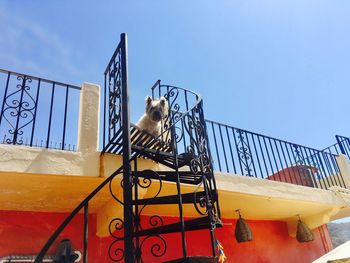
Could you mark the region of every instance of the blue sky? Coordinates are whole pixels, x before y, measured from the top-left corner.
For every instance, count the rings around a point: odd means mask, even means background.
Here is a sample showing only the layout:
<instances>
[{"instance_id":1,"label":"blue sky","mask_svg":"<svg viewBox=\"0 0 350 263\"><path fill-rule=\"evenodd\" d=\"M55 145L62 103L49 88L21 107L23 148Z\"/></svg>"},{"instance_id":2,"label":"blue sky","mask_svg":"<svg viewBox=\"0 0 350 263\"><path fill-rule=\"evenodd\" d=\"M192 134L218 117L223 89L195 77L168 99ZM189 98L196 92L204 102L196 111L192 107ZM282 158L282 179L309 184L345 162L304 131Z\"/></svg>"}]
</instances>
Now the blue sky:
<instances>
[{"instance_id":1,"label":"blue sky","mask_svg":"<svg viewBox=\"0 0 350 263\"><path fill-rule=\"evenodd\" d=\"M153 83L160 78L166 83L190 88L204 96L206 118L312 147L322 148L334 143L334 134L350 136L349 112L350 88L350 2L345 0L300 0L270 1L248 0L217 0L167 1L163 0L141 1L70 1L66 0L56 1L31 0L21 1L0 1L0 67L78 85L85 81L102 85L104 69L119 40L120 33L128 32L129 44L129 68L132 116L134 122L142 114L144 99Z\"/></svg>"}]
</instances>

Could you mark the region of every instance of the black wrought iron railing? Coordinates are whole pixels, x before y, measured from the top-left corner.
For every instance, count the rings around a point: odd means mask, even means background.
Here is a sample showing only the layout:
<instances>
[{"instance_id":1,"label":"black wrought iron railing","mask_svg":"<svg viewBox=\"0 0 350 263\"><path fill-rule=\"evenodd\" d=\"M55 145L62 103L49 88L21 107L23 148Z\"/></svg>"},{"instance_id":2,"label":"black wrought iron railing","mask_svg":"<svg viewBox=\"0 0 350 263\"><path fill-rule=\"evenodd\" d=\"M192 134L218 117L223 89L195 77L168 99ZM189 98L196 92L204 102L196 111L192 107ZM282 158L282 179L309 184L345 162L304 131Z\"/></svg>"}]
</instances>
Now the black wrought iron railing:
<instances>
[{"instance_id":1,"label":"black wrought iron railing","mask_svg":"<svg viewBox=\"0 0 350 263\"><path fill-rule=\"evenodd\" d=\"M122 129L121 129L123 120L122 119L122 90L121 88L124 80L123 77L123 71L127 71L126 70L127 65L122 63L122 51L123 49L122 42L120 42L117 47L110 60L105 70L104 75L104 88L103 107L104 111L103 120L103 151L105 151L107 145L117 132L121 133ZM126 68L122 68L123 65Z\"/></svg>"},{"instance_id":2,"label":"black wrought iron railing","mask_svg":"<svg viewBox=\"0 0 350 263\"><path fill-rule=\"evenodd\" d=\"M337 144L323 151L270 137L212 121L206 120L212 156L214 163L214 170L222 172L231 173L271 180L318 188L327 189L332 186L346 187L336 160L336 155L340 150L340 146Z\"/></svg>"},{"instance_id":3,"label":"black wrought iron railing","mask_svg":"<svg viewBox=\"0 0 350 263\"><path fill-rule=\"evenodd\" d=\"M0 106L1 110L0 115L0 143L16 145L25 145L37 147L61 149L62 150L75 150L77 139L80 87L55 81L10 71L0 69Z\"/></svg>"}]
</instances>

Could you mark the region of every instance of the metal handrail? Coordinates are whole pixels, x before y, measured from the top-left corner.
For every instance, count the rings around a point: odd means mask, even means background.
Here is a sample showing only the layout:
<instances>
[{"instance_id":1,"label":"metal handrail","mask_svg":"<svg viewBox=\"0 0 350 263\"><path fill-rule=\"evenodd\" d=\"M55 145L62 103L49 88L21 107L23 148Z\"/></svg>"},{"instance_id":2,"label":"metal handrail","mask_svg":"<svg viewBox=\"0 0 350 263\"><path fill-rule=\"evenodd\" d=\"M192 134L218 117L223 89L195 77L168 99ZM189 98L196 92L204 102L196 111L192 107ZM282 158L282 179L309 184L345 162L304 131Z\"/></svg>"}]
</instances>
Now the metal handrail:
<instances>
[{"instance_id":1,"label":"metal handrail","mask_svg":"<svg viewBox=\"0 0 350 263\"><path fill-rule=\"evenodd\" d=\"M88 206L90 200L106 185L113 180L116 176L122 172L123 168L123 166L121 166L90 193L66 218L51 236L41 250L37 256L34 262L37 263L41 263L46 254L48 250L56 239L57 239L59 235L65 228L82 209ZM84 209L84 230L87 223L87 216L88 210ZM86 251L85 247L84 249L84 253ZM83 234L86 234L85 230ZM130 161L132 161L133 157Z\"/></svg>"},{"instance_id":2,"label":"metal handrail","mask_svg":"<svg viewBox=\"0 0 350 263\"><path fill-rule=\"evenodd\" d=\"M251 131L236 127L225 124L215 121L210 120L206 120L207 123L211 123L222 126L230 128L232 128L258 136L261 136L270 139L278 141L282 143L286 143L295 145L299 147L303 147L312 150L319 151L318 149L306 146L300 144L294 143L287 141L274 137L258 133Z\"/></svg>"},{"instance_id":3,"label":"metal handrail","mask_svg":"<svg viewBox=\"0 0 350 263\"><path fill-rule=\"evenodd\" d=\"M60 86L69 86L69 87L74 89L81 90L81 87L74 85L61 82L54 80L50 80L45 78L33 76L31 75L21 73L14 71L7 70L3 69L0 68L0 72L5 73L10 73L12 75L21 76L25 76L29 78L37 80L41 80L43 82L51 83L55 83Z\"/></svg>"}]
</instances>

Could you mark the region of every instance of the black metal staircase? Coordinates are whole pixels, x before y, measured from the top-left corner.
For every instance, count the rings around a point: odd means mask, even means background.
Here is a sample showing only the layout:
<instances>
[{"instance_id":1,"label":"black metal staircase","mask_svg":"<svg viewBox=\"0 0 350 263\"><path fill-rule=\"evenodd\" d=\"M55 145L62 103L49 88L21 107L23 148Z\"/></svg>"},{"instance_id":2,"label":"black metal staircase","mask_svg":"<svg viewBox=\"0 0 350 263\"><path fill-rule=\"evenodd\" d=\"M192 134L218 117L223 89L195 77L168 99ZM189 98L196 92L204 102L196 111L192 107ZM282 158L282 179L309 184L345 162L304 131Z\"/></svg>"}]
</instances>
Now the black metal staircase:
<instances>
[{"instance_id":1,"label":"black metal staircase","mask_svg":"<svg viewBox=\"0 0 350 263\"><path fill-rule=\"evenodd\" d=\"M145 243L152 241L150 254L158 261L166 255L167 247L166 238L168 233L178 233L181 237L181 257L167 262L216 262L216 241L214 233L215 228L221 226L218 198L203 111L203 101L199 95L186 89L167 85L161 85L160 81L156 82L151 91L153 98L164 96L168 100L169 106L169 113L162 121L162 135L155 137L130 123L129 116L127 70L127 45L126 34L121 34L121 40L106 69L104 90L105 94L104 104L105 112L104 118L103 153L123 154L123 165L90 194L71 214L62 224L52 236L37 257L35 262L41 262L48 249L71 219L83 208L86 215L88 210L88 203L105 185L109 184L112 197L119 203L123 205L124 213L123 218L116 218L111 221L109 231L114 240L110 245L108 253L112 262L145 262ZM206 255L188 255L186 237L186 232L207 229L210 234L211 251ZM154 205L178 205L178 222L166 224L160 215L142 216L145 208ZM158 171L138 169L138 158L150 159L163 165L164 169ZM112 186L113 179L120 173L124 173L120 186L123 190L123 198L121 201L113 191L119 190ZM197 218L185 219L183 207L187 205L192 205L198 214ZM143 199L139 197L139 191L147 189L154 185L158 187L154 195ZM170 182L176 187L176 193L168 195L163 195L162 190L165 186L165 182ZM190 184L196 186L196 190L189 193L183 193L182 184ZM84 262L87 262L86 250L87 246L87 230L84 236ZM85 223L87 227L87 215Z\"/></svg>"},{"instance_id":2,"label":"black metal staircase","mask_svg":"<svg viewBox=\"0 0 350 263\"><path fill-rule=\"evenodd\" d=\"M106 71L106 86L109 90L108 105L108 129L105 137L109 138L106 142L103 152L125 154L124 150L126 146L123 140L123 133L130 133L131 149L131 155L129 159L133 158L134 168L131 174L132 182L132 187L126 188L124 180L122 185L124 192L133 191L133 198L130 210L134 211L132 218L118 218L113 222L123 225L126 220L133 221L134 229L132 233L124 233L124 238L116 237L116 242L128 240L134 240L134 253L126 252L123 254L134 254L133 262L144 262L142 258L142 245L149 237L158 238L160 242L156 245L165 244L157 249L162 252L152 254L156 257L161 256L166 253L165 239L162 235L169 233L180 233L182 242L182 262L188 262L187 248L185 232L194 230L209 229L211 236L210 244L212 244L211 259L216 257L214 229L221 225L216 188L210 156L201 99L198 95L191 91L177 87L162 84L158 80L152 88L152 98L164 96L168 101L170 107L169 113L162 121L163 130L161 136L155 137L131 124L129 128L122 125L123 113L119 104L120 100L119 94L124 94L117 89L122 89L120 77L123 63L115 60ZM151 216L150 220L158 219L154 223L148 222L151 228L144 228L142 220L142 213L147 205L168 205L177 203L178 209L179 222L165 225L159 215ZM144 170L140 172L137 168L137 158L144 158L151 159L163 165L165 169L161 171ZM152 198L138 199L138 188L148 188L153 184L151 180L158 181L159 189ZM176 183L177 193L169 196L160 196L165 181ZM192 204L198 213L198 218L186 220L183 211L183 205ZM195 192L182 194L181 187L183 183L201 186ZM126 207L125 201L116 200L121 203ZM111 223L111 233L115 227ZM117 254L110 250L110 255Z\"/></svg>"}]
</instances>

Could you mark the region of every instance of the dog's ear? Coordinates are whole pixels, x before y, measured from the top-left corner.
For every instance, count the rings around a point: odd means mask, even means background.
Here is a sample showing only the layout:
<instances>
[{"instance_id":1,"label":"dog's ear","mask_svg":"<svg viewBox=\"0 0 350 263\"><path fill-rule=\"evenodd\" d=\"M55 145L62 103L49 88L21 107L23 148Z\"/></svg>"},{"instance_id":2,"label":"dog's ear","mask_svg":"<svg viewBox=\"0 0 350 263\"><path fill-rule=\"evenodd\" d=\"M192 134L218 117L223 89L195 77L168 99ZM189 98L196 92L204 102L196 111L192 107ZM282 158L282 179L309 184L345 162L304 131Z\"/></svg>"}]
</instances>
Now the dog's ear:
<instances>
[{"instance_id":1,"label":"dog's ear","mask_svg":"<svg viewBox=\"0 0 350 263\"><path fill-rule=\"evenodd\" d=\"M166 101L167 101L165 97L162 96L160 99L160 102L161 106L165 106L166 105Z\"/></svg>"},{"instance_id":2,"label":"dog's ear","mask_svg":"<svg viewBox=\"0 0 350 263\"><path fill-rule=\"evenodd\" d=\"M146 105L148 105L152 102L152 98L150 96L146 96L145 101L146 101Z\"/></svg>"}]
</instances>

